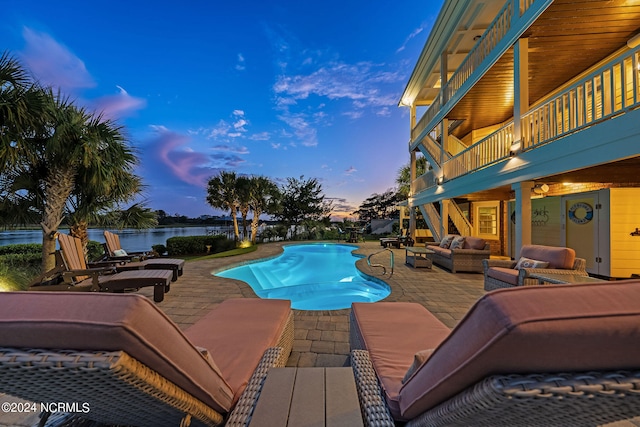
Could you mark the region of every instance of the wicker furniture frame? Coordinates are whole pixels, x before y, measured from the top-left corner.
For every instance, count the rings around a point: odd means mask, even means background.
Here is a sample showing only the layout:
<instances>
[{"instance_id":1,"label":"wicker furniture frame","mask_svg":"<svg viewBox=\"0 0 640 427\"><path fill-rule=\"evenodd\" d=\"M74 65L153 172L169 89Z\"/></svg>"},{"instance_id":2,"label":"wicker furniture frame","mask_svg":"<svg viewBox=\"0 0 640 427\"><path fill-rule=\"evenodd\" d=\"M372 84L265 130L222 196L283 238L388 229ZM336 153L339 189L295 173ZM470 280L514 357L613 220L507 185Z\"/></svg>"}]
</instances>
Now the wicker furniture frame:
<instances>
[{"instance_id":1,"label":"wicker furniture frame","mask_svg":"<svg viewBox=\"0 0 640 427\"><path fill-rule=\"evenodd\" d=\"M482 272L483 270L482 261L489 258L491 254L490 244L486 242L484 249L465 249L459 248L451 251L451 258L448 258L440 254L436 251L432 256L432 262L448 269L453 273L461 271L468 272ZM434 243L436 244L426 245L427 249L434 245L437 246L438 242Z\"/></svg>"},{"instance_id":2,"label":"wicker furniture frame","mask_svg":"<svg viewBox=\"0 0 640 427\"><path fill-rule=\"evenodd\" d=\"M524 286L539 285L540 283L537 278L530 277L532 273L538 273L542 274L546 273L555 274L578 275L588 276L586 269L586 260L582 258L575 258L574 264L572 269L536 269L530 268L520 269L518 273L518 285L514 285L489 276L487 274L488 270L492 267L514 268L517 263L516 261L508 260L486 259L482 261L482 266L484 274L484 290L489 291L504 288L510 288L516 286Z\"/></svg>"},{"instance_id":3,"label":"wicker furniture frame","mask_svg":"<svg viewBox=\"0 0 640 427\"><path fill-rule=\"evenodd\" d=\"M406 426L566 426L570 425L593 426L640 416L640 371L627 371L510 375L497 375L489 377L410 421ZM351 361L365 426L394 427L395 423L385 403L384 393L380 386L367 350L351 350Z\"/></svg>"},{"instance_id":4,"label":"wicker furniture frame","mask_svg":"<svg viewBox=\"0 0 640 427\"><path fill-rule=\"evenodd\" d=\"M156 372L122 351L110 352L81 352L73 350L0 348L0 390L14 396L34 402L51 402L88 403L89 410L73 414L43 413L43 426L49 416L64 425L82 425L89 420L107 424L147 426L219 426L225 424L225 417ZM277 346L267 349L252 375L246 388L226 421L226 426L241 426L248 425L269 368L285 366L293 345L293 313L291 312Z\"/></svg>"}]
</instances>

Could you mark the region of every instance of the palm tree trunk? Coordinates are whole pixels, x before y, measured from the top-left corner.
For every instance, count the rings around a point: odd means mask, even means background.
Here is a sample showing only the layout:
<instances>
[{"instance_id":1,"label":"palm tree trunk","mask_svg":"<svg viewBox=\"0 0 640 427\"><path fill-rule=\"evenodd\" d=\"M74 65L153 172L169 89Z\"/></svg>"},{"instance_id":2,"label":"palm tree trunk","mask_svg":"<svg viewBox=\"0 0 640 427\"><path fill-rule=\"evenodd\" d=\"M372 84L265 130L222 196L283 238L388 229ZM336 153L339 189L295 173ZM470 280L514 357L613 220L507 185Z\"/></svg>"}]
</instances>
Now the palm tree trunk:
<instances>
[{"instance_id":1,"label":"palm tree trunk","mask_svg":"<svg viewBox=\"0 0 640 427\"><path fill-rule=\"evenodd\" d=\"M87 255L87 245L89 241L88 232L88 223L85 221L79 221L71 224L70 231L70 235L77 238L81 240L84 254L86 259Z\"/></svg>"},{"instance_id":2,"label":"palm tree trunk","mask_svg":"<svg viewBox=\"0 0 640 427\"><path fill-rule=\"evenodd\" d=\"M56 236L59 226L63 219L65 205L73 187L75 174L73 169L68 168L64 169L51 170L46 180L44 191L46 203L41 224L43 235L42 258L41 268L43 273L55 267L55 260Z\"/></svg>"},{"instance_id":3,"label":"palm tree trunk","mask_svg":"<svg viewBox=\"0 0 640 427\"><path fill-rule=\"evenodd\" d=\"M247 236L247 218L249 210L248 206L245 207L241 207L240 211L241 213L242 218L243 236L243 240L246 240Z\"/></svg>"},{"instance_id":4,"label":"palm tree trunk","mask_svg":"<svg viewBox=\"0 0 640 427\"><path fill-rule=\"evenodd\" d=\"M237 211L235 206L231 206L231 213L234 229L234 234L236 242L239 241L239 228L237 218Z\"/></svg>"},{"instance_id":5,"label":"palm tree trunk","mask_svg":"<svg viewBox=\"0 0 640 427\"><path fill-rule=\"evenodd\" d=\"M256 243L257 233L259 225L259 217L261 213L261 211L256 209L254 206L253 216L251 224L251 241L254 245Z\"/></svg>"}]
</instances>

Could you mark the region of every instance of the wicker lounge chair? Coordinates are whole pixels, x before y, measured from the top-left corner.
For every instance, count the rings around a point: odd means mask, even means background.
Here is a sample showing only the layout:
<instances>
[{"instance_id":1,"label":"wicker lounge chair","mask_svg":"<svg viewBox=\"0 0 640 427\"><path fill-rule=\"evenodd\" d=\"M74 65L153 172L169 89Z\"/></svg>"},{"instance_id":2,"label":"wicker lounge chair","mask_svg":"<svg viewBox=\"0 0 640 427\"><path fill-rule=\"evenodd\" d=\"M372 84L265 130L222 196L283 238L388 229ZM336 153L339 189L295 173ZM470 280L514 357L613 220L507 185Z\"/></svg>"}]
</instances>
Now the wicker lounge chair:
<instances>
[{"instance_id":1,"label":"wicker lounge chair","mask_svg":"<svg viewBox=\"0 0 640 427\"><path fill-rule=\"evenodd\" d=\"M399 302L364 304L354 302L351 314L351 362L355 376L363 415L368 425L394 426L394 422L407 422L411 425L536 426L599 425L640 416L640 280L608 283L511 288L489 293L480 299L452 332L420 304Z\"/></svg>"},{"instance_id":2,"label":"wicker lounge chair","mask_svg":"<svg viewBox=\"0 0 640 427\"><path fill-rule=\"evenodd\" d=\"M104 231L105 243L104 245L105 249L106 260L111 261L119 261L122 263L116 267L120 271L124 271L132 269L149 269L172 270L173 274L172 281L176 281L183 273L183 269L185 261L180 259L157 257L153 257L149 252L129 252L122 249L120 242L119 235L108 231Z\"/></svg>"},{"instance_id":3,"label":"wicker lounge chair","mask_svg":"<svg viewBox=\"0 0 640 427\"><path fill-rule=\"evenodd\" d=\"M67 415L56 413L55 418L67 418L68 426L73 421L91 420L109 425L154 426L216 426L220 425L235 426L247 424L269 368L285 366L293 341L293 317L289 301L252 299L226 300L184 332L149 300L139 295L13 292L0 295L0 392L35 402L59 402L78 403L75 412Z\"/></svg>"},{"instance_id":4,"label":"wicker lounge chair","mask_svg":"<svg viewBox=\"0 0 640 427\"><path fill-rule=\"evenodd\" d=\"M133 290L149 286L154 286L154 301L159 302L163 301L165 293L169 291L173 272L169 270L135 270L118 272L115 266L103 266L95 268L88 268L80 240L74 237L59 232L58 239L61 248L56 254L56 267L35 279L28 289L32 291L81 291L104 292L123 292L127 290Z\"/></svg>"}]
</instances>

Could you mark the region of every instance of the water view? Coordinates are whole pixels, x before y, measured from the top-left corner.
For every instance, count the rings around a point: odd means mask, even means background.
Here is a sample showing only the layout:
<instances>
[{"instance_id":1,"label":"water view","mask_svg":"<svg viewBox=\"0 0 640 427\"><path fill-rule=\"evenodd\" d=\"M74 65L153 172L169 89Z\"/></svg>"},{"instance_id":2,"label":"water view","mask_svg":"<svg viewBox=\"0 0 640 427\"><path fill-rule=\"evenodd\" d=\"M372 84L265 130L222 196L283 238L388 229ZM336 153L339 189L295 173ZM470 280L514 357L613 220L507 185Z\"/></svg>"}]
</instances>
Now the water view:
<instances>
[{"instance_id":1,"label":"water view","mask_svg":"<svg viewBox=\"0 0 640 427\"><path fill-rule=\"evenodd\" d=\"M152 245L161 244L166 245L167 239L177 236L188 236L214 234L227 234L229 227L203 227L177 227L155 228L142 230L132 229L115 230L109 229L109 231L119 234L122 247L128 251L144 251L151 250ZM42 234L41 230L13 230L0 232L0 246L23 243L42 243ZM104 242L103 229L89 229L89 239L102 243ZM68 230L65 229L60 231L68 234Z\"/></svg>"}]
</instances>

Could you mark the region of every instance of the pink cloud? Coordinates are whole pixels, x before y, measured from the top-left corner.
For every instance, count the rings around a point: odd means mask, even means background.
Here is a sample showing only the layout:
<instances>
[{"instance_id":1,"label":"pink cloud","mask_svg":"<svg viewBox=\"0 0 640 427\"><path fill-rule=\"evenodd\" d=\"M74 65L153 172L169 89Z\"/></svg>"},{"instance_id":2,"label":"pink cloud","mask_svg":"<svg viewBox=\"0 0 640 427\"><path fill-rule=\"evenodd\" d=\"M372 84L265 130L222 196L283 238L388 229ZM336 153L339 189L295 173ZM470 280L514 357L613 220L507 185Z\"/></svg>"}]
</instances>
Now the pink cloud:
<instances>
[{"instance_id":1,"label":"pink cloud","mask_svg":"<svg viewBox=\"0 0 640 427\"><path fill-rule=\"evenodd\" d=\"M97 112L102 114L105 118L114 119L125 117L136 111L146 107L146 100L141 98L137 98L130 95L121 87L117 86L120 91L120 93L116 95L104 96L93 101L94 107Z\"/></svg>"},{"instance_id":2,"label":"pink cloud","mask_svg":"<svg viewBox=\"0 0 640 427\"><path fill-rule=\"evenodd\" d=\"M175 133L162 126L154 127L158 133L158 137L153 143L156 154L160 160L169 170L173 175L185 183L205 188L209 178L213 173L213 169L209 166L210 160L206 154L196 152L184 146L190 141L189 137Z\"/></svg>"},{"instance_id":3,"label":"pink cloud","mask_svg":"<svg viewBox=\"0 0 640 427\"><path fill-rule=\"evenodd\" d=\"M24 62L38 80L45 85L59 88L64 92L72 92L76 89L94 87L96 84L82 61L65 46L59 43L47 34L37 32L25 27L23 31L23 36L26 42L26 46L21 56Z\"/></svg>"}]
</instances>

